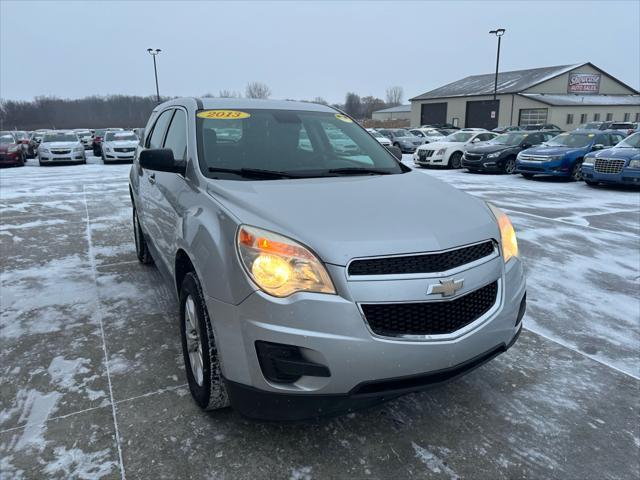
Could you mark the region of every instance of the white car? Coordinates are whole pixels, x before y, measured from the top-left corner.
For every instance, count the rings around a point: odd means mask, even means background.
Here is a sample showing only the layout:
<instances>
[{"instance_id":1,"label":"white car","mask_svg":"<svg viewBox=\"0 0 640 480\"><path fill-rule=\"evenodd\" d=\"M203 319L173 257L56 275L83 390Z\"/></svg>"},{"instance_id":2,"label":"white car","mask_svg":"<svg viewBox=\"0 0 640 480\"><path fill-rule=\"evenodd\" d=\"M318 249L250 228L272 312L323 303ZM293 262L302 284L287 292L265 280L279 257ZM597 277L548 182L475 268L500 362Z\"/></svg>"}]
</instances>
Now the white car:
<instances>
[{"instance_id":1,"label":"white car","mask_svg":"<svg viewBox=\"0 0 640 480\"><path fill-rule=\"evenodd\" d=\"M84 147L76 134L72 131L48 131L43 136L38 148L38 160L40 165L71 162L80 163L86 163Z\"/></svg>"},{"instance_id":2,"label":"white car","mask_svg":"<svg viewBox=\"0 0 640 480\"><path fill-rule=\"evenodd\" d=\"M446 137L442 141L426 144L419 147L414 154L413 158L416 166L445 166L451 168L461 168L462 157L467 146L476 145L482 142L490 140L497 136L495 132L482 131L478 132L472 131L459 131Z\"/></svg>"},{"instance_id":3,"label":"white car","mask_svg":"<svg viewBox=\"0 0 640 480\"><path fill-rule=\"evenodd\" d=\"M105 164L117 161L133 161L133 159L139 140L135 133L132 131L106 131L102 145L102 159Z\"/></svg>"},{"instance_id":4,"label":"white car","mask_svg":"<svg viewBox=\"0 0 640 480\"><path fill-rule=\"evenodd\" d=\"M370 128L365 129L382 145L386 147L391 147L392 145L392 141L380 133L377 130Z\"/></svg>"},{"instance_id":5,"label":"white car","mask_svg":"<svg viewBox=\"0 0 640 480\"><path fill-rule=\"evenodd\" d=\"M437 130L432 128L416 128L414 129L409 129L409 132L423 139L423 143L426 144L441 141L447 136Z\"/></svg>"},{"instance_id":6,"label":"white car","mask_svg":"<svg viewBox=\"0 0 640 480\"><path fill-rule=\"evenodd\" d=\"M90 130L86 129L76 129L74 131L79 138L83 145L85 149L91 149L92 147L92 134Z\"/></svg>"}]
</instances>

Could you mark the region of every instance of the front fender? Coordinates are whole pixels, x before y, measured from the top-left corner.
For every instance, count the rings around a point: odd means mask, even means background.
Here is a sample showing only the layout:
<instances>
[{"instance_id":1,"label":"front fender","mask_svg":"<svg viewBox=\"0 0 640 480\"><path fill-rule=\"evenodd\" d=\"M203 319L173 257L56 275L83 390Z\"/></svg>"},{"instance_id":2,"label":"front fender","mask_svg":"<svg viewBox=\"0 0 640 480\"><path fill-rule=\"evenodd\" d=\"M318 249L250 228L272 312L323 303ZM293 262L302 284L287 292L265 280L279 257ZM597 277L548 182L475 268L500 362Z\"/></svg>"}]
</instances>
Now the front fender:
<instances>
[{"instance_id":1,"label":"front fender","mask_svg":"<svg viewBox=\"0 0 640 480\"><path fill-rule=\"evenodd\" d=\"M183 218L182 234L178 240L177 248L184 250L189 257L195 269L205 294L219 301L235 305L241 302L255 290L253 286L247 279L237 258L235 240L237 229L240 223L238 219L207 194L203 192L196 197L200 203L191 208Z\"/></svg>"}]
</instances>

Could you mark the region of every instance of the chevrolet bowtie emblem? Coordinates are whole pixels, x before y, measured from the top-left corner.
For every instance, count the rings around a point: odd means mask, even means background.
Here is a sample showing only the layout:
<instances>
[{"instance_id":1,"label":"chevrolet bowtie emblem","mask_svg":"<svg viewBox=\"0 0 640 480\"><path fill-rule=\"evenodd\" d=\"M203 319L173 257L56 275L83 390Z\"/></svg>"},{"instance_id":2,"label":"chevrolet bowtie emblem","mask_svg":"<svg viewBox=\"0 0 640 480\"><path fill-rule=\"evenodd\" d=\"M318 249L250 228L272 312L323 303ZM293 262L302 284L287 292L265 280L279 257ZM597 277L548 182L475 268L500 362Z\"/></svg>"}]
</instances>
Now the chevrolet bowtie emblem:
<instances>
[{"instance_id":1,"label":"chevrolet bowtie emblem","mask_svg":"<svg viewBox=\"0 0 640 480\"><path fill-rule=\"evenodd\" d=\"M450 296L454 295L456 292L462 288L464 283L464 279L460 279L458 280L445 280L447 281L440 280L438 284L433 284L429 285L428 289L427 294L442 294L443 297Z\"/></svg>"}]
</instances>

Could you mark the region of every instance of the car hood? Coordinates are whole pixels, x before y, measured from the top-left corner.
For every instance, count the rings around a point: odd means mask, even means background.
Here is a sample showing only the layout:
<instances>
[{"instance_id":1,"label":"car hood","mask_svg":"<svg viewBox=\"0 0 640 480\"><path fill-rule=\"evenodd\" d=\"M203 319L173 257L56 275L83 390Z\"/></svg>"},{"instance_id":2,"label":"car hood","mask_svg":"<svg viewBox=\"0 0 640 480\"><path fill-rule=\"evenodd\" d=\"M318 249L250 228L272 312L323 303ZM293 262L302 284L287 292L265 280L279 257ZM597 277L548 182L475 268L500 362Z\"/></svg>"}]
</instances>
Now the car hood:
<instances>
[{"instance_id":1,"label":"car hood","mask_svg":"<svg viewBox=\"0 0 640 480\"><path fill-rule=\"evenodd\" d=\"M482 201L422 173L414 171L395 175L361 176L261 181L208 180L207 191L243 223L263 228L288 236L310 247L327 263L345 266L351 258L441 250L497 237L499 233L495 219ZM412 206L421 206L419 215Z\"/></svg>"},{"instance_id":2,"label":"car hood","mask_svg":"<svg viewBox=\"0 0 640 480\"><path fill-rule=\"evenodd\" d=\"M78 146L79 146L79 142L48 142L44 143L41 143L41 147L48 148L58 149L59 148L74 148Z\"/></svg>"},{"instance_id":3,"label":"car hood","mask_svg":"<svg viewBox=\"0 0 640 480\"><path fill-rule=\"evenodd\" d=\"M509 145L487 144L482 145L470 147L465 150L470 153L474 153L481 154L491 153L503 151L510 149L517 149L518 146Z\"/></svg>"},{"instance_id":4,"label":"car hood","mask_svg":"<svg viewBox=\"0 0 640 480\"><path fill-rule=\"evenodd\" d=\"M111 141L103 142L105 146L108 146L118 148L127 148L135 147L137 146L139 142L134 140L129 140L131 141Z\"/></svg>"},{"instance_id":5,"label":"car hood","mask_svg":"<svg viewBox=\"0 0 640 480\"><path fill-rule=\"evenodd\" d=\"M429 149L431 150L436 149L449 148L449 147L462 145L466 142L432 142L422 147L424 149Z\"/></svg>"},{"instance_id":6,"label":"car hood","mask_svg":"<svg viewBox=\"0 0 640 480\"><path fill-rule=\"evenodd\" d=\"M8 152L9 147L11 146L15 146L15 144L11 145L0 145L0 152L4 153Z\"/></svg>"},{"instance_id":7,"label":"car hood","mask_svg":"<svg viewBox=\"0 0 640 480\"><path fill-rule=\"evenodd\" d=\"M590 146L583 147L577 148L566 147L552 146L541 146L537 147L534 147L523 151L523 154L530 155L550 156L557 155L563 155L577 153L587 151L589 150Z\"/></svg>"},{"instance_id":8,"label":"car hood","mask_svg":"<svg viewBox=\"0 0 640 480\"><path fill-rule=\"evenodd\" d=\"M640 159L640 149L636 148L612 148L601 150L588 155L597 158L602 158L617 159L632 160Z\"/></svg>"}]
</instances>

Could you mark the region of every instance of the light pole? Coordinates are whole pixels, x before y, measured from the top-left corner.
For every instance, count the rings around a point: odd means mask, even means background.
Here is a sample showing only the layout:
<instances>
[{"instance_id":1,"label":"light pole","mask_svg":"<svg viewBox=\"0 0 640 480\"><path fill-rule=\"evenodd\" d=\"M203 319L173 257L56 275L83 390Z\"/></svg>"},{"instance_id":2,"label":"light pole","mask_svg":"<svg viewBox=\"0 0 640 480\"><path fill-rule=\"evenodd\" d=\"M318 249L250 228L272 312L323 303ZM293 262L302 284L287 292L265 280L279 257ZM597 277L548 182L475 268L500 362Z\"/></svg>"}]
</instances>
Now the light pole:
<instances>
[{"instance_id":1,"label":"light pole","mask_svg":"<svg viewBox=\"0 0 640 480\"><path fill-rule=\"evenodd\" d=\"M498 40L495 75L493 99L495 102L496 98L497 90L498 76L499 64L500 52L501 38L504 34L506 30L501 28L494 30L490 31L489 34L493 34L497 36Z\"/></svg>"},{"instance_id":2,"label":"light pole","mask_svg":"<svg viewBox=\"0 0 640 480\"><path fill-rule=\"evenodd\" d=\"M156 49L148 48L147 51L153 57L153 61L155 77L156 88L157 98L157 102L160 103L160 97L159 92L158 79L156 63L156 55L158 55L161 51L161 49Z\"/></svg>"}]
</instances>

